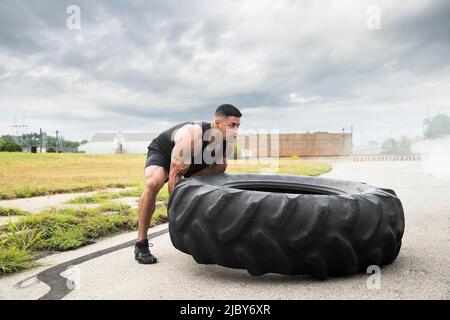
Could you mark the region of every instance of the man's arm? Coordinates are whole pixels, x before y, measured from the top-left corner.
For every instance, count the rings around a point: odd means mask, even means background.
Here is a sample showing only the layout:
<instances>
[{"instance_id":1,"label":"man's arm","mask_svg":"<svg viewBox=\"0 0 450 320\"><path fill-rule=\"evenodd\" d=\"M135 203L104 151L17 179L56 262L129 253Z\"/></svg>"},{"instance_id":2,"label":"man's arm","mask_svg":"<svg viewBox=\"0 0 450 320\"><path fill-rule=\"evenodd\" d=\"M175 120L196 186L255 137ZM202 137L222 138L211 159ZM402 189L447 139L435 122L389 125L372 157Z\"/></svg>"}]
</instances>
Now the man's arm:
<instances>
[{"instance_id":1,"label":"man's arm","mask_svg":"<svg viewBox=\"0 0 450 320\"><path fill-rule=\"evenodd\" d=\"M181 179L183 174L187 171L190 165L191 164L179 163L177 164L171 161L170 170L168 184L168 189L169 195L171 194L177 182Z\"/></svg>"},{"instance_id":2,"label":"man's arm","mask_svg":"<svg viewBox=\"0 0 450 320\"><path fill-rule=\"evenodd\" d=\"M201 151L202 137L202 129L197 125L188 125L178 130L174 137L175 144L172 151L170 168L168 186L169 195L171 194L176 184L182 177L185 172L189 169L190 165L191 155L200 148ZM189 154L184 154L184 152L189 152Z\"/></svg>"}]
</instances>

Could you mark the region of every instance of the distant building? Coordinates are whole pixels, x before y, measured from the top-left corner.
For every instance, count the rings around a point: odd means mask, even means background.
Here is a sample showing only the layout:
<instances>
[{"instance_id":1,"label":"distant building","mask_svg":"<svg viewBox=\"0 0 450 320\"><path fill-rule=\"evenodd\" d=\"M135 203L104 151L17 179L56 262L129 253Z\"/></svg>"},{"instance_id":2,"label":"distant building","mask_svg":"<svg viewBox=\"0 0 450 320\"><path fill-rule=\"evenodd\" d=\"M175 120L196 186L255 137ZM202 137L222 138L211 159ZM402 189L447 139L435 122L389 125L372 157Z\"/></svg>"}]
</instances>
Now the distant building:
<instances>
[{"instance_id":1,"label":"distant building","mask_svg":"<svg viewBox=\"0 0 450 320\"><path fill-rule=\"evenodd\" d=\"M159 133L125 133L119 132L117 133L97 133L87 144L81 145L78 149L82 152L89 154L147 154L147 148L150 143Z\"/></svg>"},{"instance_id":2,"label":"distant building","mask_svg":"<svg viewBox=\"0 0 450 320\"><path fill-rule=\"evenodd\" d=\"M278 156L282 157L299 156L348 156L352 154L352 133L338 133L318 132L308 133L279 133L277 136L260 134L239 134L237 139L238 151L238 156L242 158L249 157L274 157ZM276 141L271 141L274 139L278 140L278 147Z\"/></svg>"},{"instance_id":3,"label":"distant building","mask_svg":"<svg viewBox=\"0 0 450 320\"><path fill-rule=\"evenodd\" d=\"M278 156L282 157L299 156L347 156L352 154L352 133L347 133L310 132L306 133L280 133L276 136L265 135L261 134L238 134L237 144L238 158L255 157L274 157ZM149 143L160 133L96 133L90 142L79 147L80 151L91 154L146 154ZM278 140L277 144L274 139Z\"/></svg>"}]
</instances>

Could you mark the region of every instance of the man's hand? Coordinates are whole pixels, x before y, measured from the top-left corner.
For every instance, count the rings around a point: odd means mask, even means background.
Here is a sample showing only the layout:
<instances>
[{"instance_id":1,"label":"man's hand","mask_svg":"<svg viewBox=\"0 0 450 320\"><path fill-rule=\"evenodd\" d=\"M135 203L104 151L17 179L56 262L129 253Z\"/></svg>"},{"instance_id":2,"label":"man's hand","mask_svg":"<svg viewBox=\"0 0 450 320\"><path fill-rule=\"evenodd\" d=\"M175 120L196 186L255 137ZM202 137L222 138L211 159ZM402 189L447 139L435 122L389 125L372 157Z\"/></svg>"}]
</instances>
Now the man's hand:
<instances>
[{"instance_id":1,"label":"man's hand","mask_svg":"<svg viewBox=\"0 0 450 320\"><path fill-rule=\"evenodd\" d=\"M207 167L196 173L191 175L191 177L192 177L209 174L217 174L225 172L226 168L227 168L227 164L219 164L213 163L213 164L208 167Z\"/></svg>"},{"instance_id":2,"label":"man's hand","mask_svg":"<svg viewBox=\"0 0 450 320\"><path fill-rule=\"evenodd\" d=\"M227 168L227 158L225 153L221 159L223 163L214 163L208 167L205 168L196 173L191 175L191 177L209 174L219 174L225 172Z\"/></svg>"},{"instance_id":3,"label":"man's hand","mask_svg":"<svg viewBox=\"0 0 450 320\"><path fill-rule=\"evenodd\" d=\"M177 182L181 179L183 174L187 171L190 165L191 164L184 164L182 163L177 165L172 162L171 161L171 166L169 175L168 188L169 194L170 196Z\"/></svg>"}]
</instances>

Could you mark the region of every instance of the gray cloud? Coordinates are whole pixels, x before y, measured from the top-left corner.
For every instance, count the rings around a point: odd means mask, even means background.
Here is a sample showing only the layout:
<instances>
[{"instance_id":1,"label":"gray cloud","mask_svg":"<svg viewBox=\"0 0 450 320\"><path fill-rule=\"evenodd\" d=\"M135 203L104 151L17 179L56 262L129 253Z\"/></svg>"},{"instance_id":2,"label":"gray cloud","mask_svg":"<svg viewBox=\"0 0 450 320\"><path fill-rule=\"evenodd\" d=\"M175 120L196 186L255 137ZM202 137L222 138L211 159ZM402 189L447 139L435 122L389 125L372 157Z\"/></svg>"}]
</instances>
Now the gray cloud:
<instances>
[{"instance_id":1,"label":"gray cloud","mask_svg":"<svg viewBox=\"0 0 450 320\"><path fill-rule=\"evenodd\" d=\"M450 112L450 68L448 62L450 51L450 6L442 1L427 2L411 1L407 5L391 1L375 1L381 10L381 30L368 30L366 26L366 9L373 1L353 1L344 5L334 1L318 2L193 1L80 1L82 29L74 32L66 28L66 8L74 1L1 1L0 8L0 107L5 115L0 121L0 133L9 133L13 118L25 115L30 125L64 129L68 137L87 138L98 130L159 130L170 124L191 119L211 119L214 108L221 103L233 103L244 111L243 128L271 127L289 131L333 131L352 124L357 128L371 128L367 134L374 139L382 139L390 135L391 129L396 134L420 134L421 120L429 103L436 112Z\"/></svg>"}]
</instances>

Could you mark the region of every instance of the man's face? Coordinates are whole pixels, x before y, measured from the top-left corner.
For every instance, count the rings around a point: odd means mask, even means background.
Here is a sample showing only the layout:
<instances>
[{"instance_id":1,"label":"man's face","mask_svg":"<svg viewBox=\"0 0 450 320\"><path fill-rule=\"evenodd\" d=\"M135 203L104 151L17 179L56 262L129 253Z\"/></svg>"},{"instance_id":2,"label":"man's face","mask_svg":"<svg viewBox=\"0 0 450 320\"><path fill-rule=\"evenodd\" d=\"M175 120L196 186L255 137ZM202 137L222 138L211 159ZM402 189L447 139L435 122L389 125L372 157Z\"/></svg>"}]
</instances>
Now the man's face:
<instances>
[{"instance_id":1,"label":"man's face","mask_svg":"<svg viewBox=\"0 0 450 320\"><path fill-rule=\"evenodd\" d=\"M220 131L222 135L227 141L228 142L234 142L237 136L238 130L240 123L240 117L230 116L229 117L221 118L216 118L215 122L216 120L217 127Z\"/></svg>"}]
</instances>

